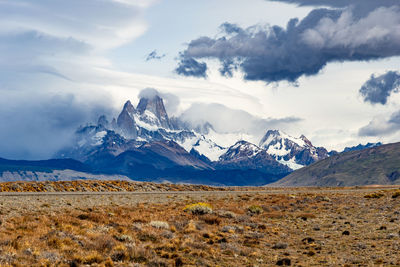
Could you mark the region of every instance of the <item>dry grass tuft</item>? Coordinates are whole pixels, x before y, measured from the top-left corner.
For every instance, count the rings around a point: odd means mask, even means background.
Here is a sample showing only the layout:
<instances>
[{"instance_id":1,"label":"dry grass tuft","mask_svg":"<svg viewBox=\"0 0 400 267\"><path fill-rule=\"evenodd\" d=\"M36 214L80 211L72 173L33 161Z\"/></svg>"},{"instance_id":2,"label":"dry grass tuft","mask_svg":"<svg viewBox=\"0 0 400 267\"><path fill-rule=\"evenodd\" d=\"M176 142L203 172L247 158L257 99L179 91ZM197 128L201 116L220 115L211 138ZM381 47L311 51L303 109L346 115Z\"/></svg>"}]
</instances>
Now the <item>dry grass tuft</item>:
<instances>
[{"instance_id":1,"label":"dry grass tuft","mask_svg":"<svg viewBox=\"0 0 400 267\"><path fill-rule=\"evenodd\" d=\"M396 198L400 197L400 190L398 191L396 191L396 192L392 194L392 198Z\"/></svg>"},{"instance_id":2,"label":"dry grass tuft","mask_svg":"<svg viewBox=\"0 0 400 267\"><path fill-rule=\"evenodd\" d=\"M158 229L170 229L170 227L168 223L167 222L159 221L152 221L148 224L151 226Z\"/></svg>"},{"instance_id":3,"label":"dry grass tuft","mask_svg":"<svg viewBox=\"0 0 400 267\"><path fill-rule=\"evenodd\" d=\"M202 219L204 222L210 225L219 225L221 223L221 219L218 216L214 215L205 215L207 216L203 216Z\"/></svg>"},{"instance_id":4,"label":"dry grass tuft","mask_svg":"<svg viewBox=\"0 0 400 267\"><path fill-rule=\"evenodd\" d=\"M301 214L297 214L297 218L300 218L305 221L308 219L312 219L316 218L316 215L312 213L299 213Z\"/></svg>"},{"instance_id":5,"label":"dry grass tuft","mask_svg":"<svg viewBox=\"0 0 400 267\"><path fill-rule=\"evenodd\" d=\"M380 192L373 192L375 193L371 193L364 196L364 198L369 199L378 199L384 196L384 194Z\"/></svg>"}]
</instances>

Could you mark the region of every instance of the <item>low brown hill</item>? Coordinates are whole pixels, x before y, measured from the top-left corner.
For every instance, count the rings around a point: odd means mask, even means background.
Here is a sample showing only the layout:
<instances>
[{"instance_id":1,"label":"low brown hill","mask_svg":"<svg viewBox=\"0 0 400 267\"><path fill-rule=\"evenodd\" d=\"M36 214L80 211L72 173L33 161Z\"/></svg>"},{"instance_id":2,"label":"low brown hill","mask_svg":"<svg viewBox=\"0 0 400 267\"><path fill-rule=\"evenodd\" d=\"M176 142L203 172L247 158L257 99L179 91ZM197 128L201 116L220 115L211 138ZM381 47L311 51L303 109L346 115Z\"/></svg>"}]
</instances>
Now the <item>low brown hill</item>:
<instances>
[{"instance_id":1,"label":"low brown hill","mask_svg":"<svg viewBox=\"0 0 400 267\"><path fill-rule=\"evenodd\" d=\"M377 184L382 185L400 184L400 143L394 143L357 151L352 151L338 154L317 162L294 172L273 184L275 186L344 186L367 185Z\"/></svg>"}]
</instances>

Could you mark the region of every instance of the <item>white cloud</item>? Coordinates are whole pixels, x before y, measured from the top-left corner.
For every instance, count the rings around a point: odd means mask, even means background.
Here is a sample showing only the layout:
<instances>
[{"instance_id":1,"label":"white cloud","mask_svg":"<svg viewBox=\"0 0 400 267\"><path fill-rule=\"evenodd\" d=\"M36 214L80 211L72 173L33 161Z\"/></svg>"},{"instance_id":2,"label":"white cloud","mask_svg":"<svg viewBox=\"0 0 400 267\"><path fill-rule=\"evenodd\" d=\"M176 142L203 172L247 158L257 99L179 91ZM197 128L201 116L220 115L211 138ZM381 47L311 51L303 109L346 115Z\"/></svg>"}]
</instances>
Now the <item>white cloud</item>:
<instances>
[{"instance_id":1,"label":"white cloud","mask_svg":"<svg viewBox=\"0 0 400 267\"><path fill-rule=\"evenodd\" d=\"M112 68L112 64L105 55L108 50L130 42L145 32L148 25L143 18L144 10L156 1L128 0L123 1L105 0L67 0L40 0L36 1L22 0L0 0L0 73L0 89L1 95L0 130L0 156L14 158L42 158L51 157L53 153L62 147L79 125L91 121L102 112L109 111L111 94L88 80L101 78L100 68Z\"/></svg>"},{"instance_id":2,"label":"white cloud","mask_svg":"<svg viewBox=\"0 0 400 267\"><path fill-rule=\"evenodd\" d=\"M383 7L375 10L362 19L358 19L353 16L352 10L347 10L343 12L337 22L330 18L323 18L315 28L306 30L303 35L303 39L306 43L314 46L327 48L348 47L355 49L360 46L378 42L384 40L388 43L395 44L400 42L400 19L399 14L400 10L398 6L395 6L387 8Z\"/></svg>"},{"instance_id":3,"label":"white cloud","mask_svg":"<svg viewBox=\"0 0 400 267\"><path fill-rule=\"evenodd\" d=\"M105 49L116 47L126 43L139 36L147 29L147 24L142 17L144 8L145 8L155 1L150 1L145 5L140 1L118 1L106 0L102 1L88 0L85 1L75 0L64 1L60 0L44 0L32 2L33 1L22 0L15 4L13 0L0 1L0 28L2 33L28 32L33 31L56 38L65 39L71 38L89 45L94 48Z\"/></svg>"},{"instance_id":4,"label":"white cloud","mask_svg":"<svg viewBox=\"0 0 400 267\"><path fill-rule=\"evenodd\" d=\"M119 1L109 0L98 1L94 0L81 1L77 0L64 1L60 0L45 0L35 1L21 0L17 2L13 0L1 0L0 5L0 53L2 57L0 61L0 78L7 80L10 86L19 82L10 75L10 71L18 74L45 73L77 81L76 75L80 72L100 67L112 66L110 61L104 56L104 52L130 42L145 32L147 28L147 24L143 17L144 10L155 1L144 2L140 0ZM46 82L42 81L44 88Z\"/></svg>"},{"instance_id":5,"label":"white cloud","mask_svg":"<svg viewBox=\"0 0 400 267\"><path fill-rule=\"evenodd\" d=\"M365 126L361 128L360 127L359 134L361 136L377 136L382 138L383 137L389 137L395 134L399 135L400 133L400 111L397 111L393 113L385 116L380 115L375 117Z\"/></svg>"},{"instance_id":6,"label":"white cloud","mask_svg":"<svg viewBox=\"0 0 400 267\"><path fill-rule=\"evenodd\" d=\"M206 108L217 104L224 105L228 111L235 111L225 116L236 119L234 114L239 114L239 120L227 125L229 130L251 127L250 121L260 122L260 128L270 126L268 118L298 117L304 120L292 125L278 124L273 125L297 136L304 133L316 144L338 149L344 146L358 143L357 129L368 123L377 113L390 114L399 108L393 106L381 107L371 107L358 98L358 89L372 73L398 68L399 58L380 62L336 64L329 65L320 76L301 79L299 88L287 84L267 85L261 82L244 82L240 73L235 73L232 79L219 76L217 64L211 62L207 80L174 76L164 77L148 74L130 73L119 70L109 58L107 53L133 41L149 28L143 14L157 1L143 0L71 0L67 1L55 0L0 0L0 90L1 96L0 123L3 127L0 137L0 156L22 156L26 152L29 157L47 157L59 147L58 137L62 136L62 131L53 124L65 123L67 136L82 122L95 119L91 114L97 115L101 111L110 111L104 107L110 107L115 115L127 99L138 101L138 94L143 88L152 87L169 97L171 105L167 106L168 112L179 115L193 104ZM50 116L52 123L48 122L46 116L53 112L68 109L68 105L72 106L71 113L63 123L62 116ZM191 27L199 21L192 21L187 25L178 20L176 25L171 25L172 31L177 24L185 31L193 33ZM271 10L271 5L267 5L269 14L274 13L284 25L279 12L288 8L278 9L280 5L275 3L272 7L278 10ZM170 47L179 46L183 40L166 40ZM159 34L164 40L169 34L164 27L162 35L157 29L154 34ZM215 119L214 126L224 128L219 116ZM151 51L162 40L158 39L146 50ZM265 15L260 0L258 18ZM218 15L225 12L216 8L212 14ZM400 102L395 96L391 101L391 106ZM171 16L178 16L182 10L176 9ZM195 15L198 20L204 20L204 15ZM240 12L236 12L234 18L241 19ZM371 28L371 36L380 33ZM168 24L166 15L160 23ZM180 103L174 99L173 95L179 96ZM221 19L212 19L219 24ZM31 133L30 138L26 138L26 133ZM179 8L179 3L175 1L175 7ZM244 22L251 16L246 14ZM75 116L79 111L84 115ZM61 105L61 109L57 109L57 103ZM211 117L213 113L203 114ZM208 29L212 28L208 20ZM164 7L169 4L164 0ZM341 32L339 27L335 34ZM235 7L241 4L238 0Z\"/></svg>"}]
</instances>

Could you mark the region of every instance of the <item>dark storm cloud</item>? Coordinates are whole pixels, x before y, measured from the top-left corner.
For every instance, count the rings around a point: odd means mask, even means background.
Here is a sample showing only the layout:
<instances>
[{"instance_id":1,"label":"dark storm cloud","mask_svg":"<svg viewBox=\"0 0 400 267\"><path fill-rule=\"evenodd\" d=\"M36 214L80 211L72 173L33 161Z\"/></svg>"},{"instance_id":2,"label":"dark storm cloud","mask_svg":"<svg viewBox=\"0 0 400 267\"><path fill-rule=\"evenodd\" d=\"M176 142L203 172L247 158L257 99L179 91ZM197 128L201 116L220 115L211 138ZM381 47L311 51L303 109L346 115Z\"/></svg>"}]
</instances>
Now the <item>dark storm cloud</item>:
<instances>
[{"instance_id":1,"label":"dark storm cloud","mask_svg":"<svg viewBox=\"0 0 400 267\"><path fill-rule=\"evenodd\" d=\"M242 33L243 31L243 29L237 25L229 23L225 22L227 23L223 23L220 27L221 30L227 34L235 34Z\"/></svg>"},{"instance_id":2,"label":"dark storm cloud","mask_svg":"<svg viewBox=\"0 0 400 267\"><path fill-rule=\"evenodd\" d=\"M359 129L359 136L376 136L380 137L392 134L397 132L400 131L400 111L397 111L390 115L389 119L376 118L372 120L369 124Z\"/></svg>"},{"instance_id":3,"label":"dark storm cloud","mask_svg":"<svg viewBox=\"0 0 400 267\"><path fill-rule=\"evenodd\" d=\"M391 93L395 93L399 91L400 87L400 73L396 71L389 71L384 74L379 76L371 75L370 79L360 88L360 93L363 97L365 102L370 102L371 104L375 104L379 103L382 104L386 104L389 97Z\"/></svg>"},{"instance_id":4,"label":"dark storm cloud","mask_svg":"<svg viewBox=\"0 0 400 267\"><path fill-rule=\"evenodd\" d=\"M267 0L269 1L280 2L292 4L296 4L300 6L321 6L337 8L353 7L354 13L359 16L363 16L370 12L370 11L380 7L390 7L395 5L399 5L399 0L340 0Z\"/></svg>"},{"instance_id":5,"label":"dark storm cloud","mask_svg":"<svg viewBox=\"0 0 400 267\"><path fill-rule=\"evenodd\" d=\"M185 55L181 55L180 63L179 64L175 71L179 74L181 75L188 76L201 77L205 78L207 75L206 76L207 67L206 63L201 63L197 61L193 58L187 57Z\"/></svg>"},{"instance_id":6,"label":"dark storm cloud","mask_svg":"<svg viewBox=\"0 0 400 267\"><path fill-rule=\"evenodd\" d=\"M0 157L16 159L43 159L50 158L60 149L69 143L74 133L79 126L91 121L95 122L100 114L111 114L111 111L105 103L97 102L89 102L80 100L72 95L55 95L51 96L38 94L29 96L17 93L17 94L12 93L5 98L0 99Z\"/></svg>"},{"instance_id":7,"label":"dark storm cloud","mask_svg":"<svg viewBox=\"0 0 400 267\"><path fill-rule=\"evenodd\" d=\"M159 60L165 57L166 56L165 54L159 55L157 51L158 50L153 50L153 51L149 53L146 57L146 61L155 60Z\"/></svg>"},{"instance_id":8,"label":"dark storm cloud","mask_svg":"<svg viewBox=\"0 0 400 267\"><path fill-rule=\"evenodd\" d=\"M303 20L291 19L285 28L277 26L255 26L244 29L234 24L225 23L221 26L222 36L216 38L203 36L190 42L185 50L181 52L179 65L176 70L179 74L187 76L206 77L207 67L206 63L198 60L217 59L221 64L220 72L224 75L230 76L235 68L243 70L245 80L258 80L268 82L276 82L284 80L294 82L300 77L314 75L321 71L328 62L365 61L400 55L400 8L395 6L372 9L362 16L351 8L339 9L314 9Z\"/></svg>"}]
</instances>

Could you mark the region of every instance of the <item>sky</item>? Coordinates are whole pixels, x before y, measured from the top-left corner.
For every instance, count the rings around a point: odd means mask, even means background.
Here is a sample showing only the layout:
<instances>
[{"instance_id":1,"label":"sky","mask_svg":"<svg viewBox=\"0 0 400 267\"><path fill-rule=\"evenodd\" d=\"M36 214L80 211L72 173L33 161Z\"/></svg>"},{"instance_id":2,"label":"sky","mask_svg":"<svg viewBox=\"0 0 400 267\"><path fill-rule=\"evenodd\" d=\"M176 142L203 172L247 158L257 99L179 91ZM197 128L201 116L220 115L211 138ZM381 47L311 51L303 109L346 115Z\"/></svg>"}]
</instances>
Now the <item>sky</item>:
<instances>
[{"instance_id":1,"label":"sky","mask_svg":"<svg viewBox=\"0 0 400 267\"><path fill-rule=\"evenodd\" d=\"M400 4L395 0L217 0L88 0L84 1L76 0L0 0L0 134L0 157L16 159L49 159L61 148L70 142L77 127L95 121L101 115L116 116L126 100L137 103L140 92L146 88L154 88L164 96L168 113L195 123L210 121L218 132L250 134L258 138L269 129L280 129L294 136L306 135L315 145L341 151L344 147L370 142L400 142Z\"/></svg>"}]
</instances>

